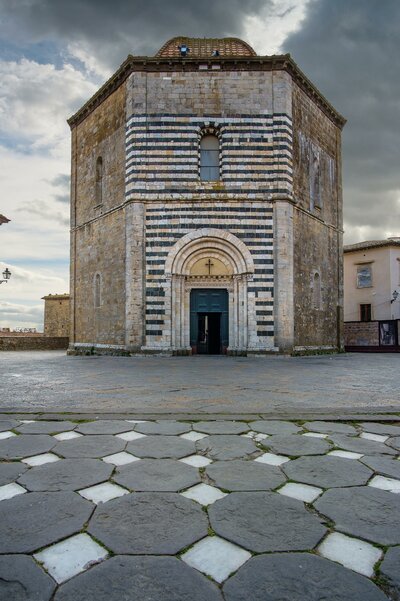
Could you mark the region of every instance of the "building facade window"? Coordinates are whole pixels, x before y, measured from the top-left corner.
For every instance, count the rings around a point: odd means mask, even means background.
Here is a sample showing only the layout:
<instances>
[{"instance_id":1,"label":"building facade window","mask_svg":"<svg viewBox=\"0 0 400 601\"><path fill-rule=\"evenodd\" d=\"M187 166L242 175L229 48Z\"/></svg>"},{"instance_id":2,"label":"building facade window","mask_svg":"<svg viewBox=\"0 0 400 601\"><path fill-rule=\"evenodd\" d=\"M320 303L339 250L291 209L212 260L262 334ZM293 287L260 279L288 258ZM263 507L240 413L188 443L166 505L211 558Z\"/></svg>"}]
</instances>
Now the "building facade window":
<instances>
[{"instance_id":1,"label":"building facade window","mask_svg":"<svg viewBox=\"0 0 400 601\"><path fill-rule=\"evenodd\" d=\"M103 201L103 160L101 156L99 156L96 161L96 174L95 191L95 195L96 205L100 205Z\"/></svg>"},{"instance_id":2,"label":"building facade window","mask_svg":"<svg viewBox=\"0 0 400 601\"><path fill-rule=\"evenodd\" d=\"M322 208L321 189L321 177L320 162L318 154L313 151L310 164L310 210L314 210L314 208L320 209Z\"/></svg>"},{"instance_id":3,"label":"building facade window","mask_svg":"<svg viewBox=\"0 0 400 601\"><path fill-rule=\"evenodd\" d=\"M204 181L216 181L220 180L219 153L219 138L215 135L207 134L202 137L200 141L200 179Z\"/></svg>"},{"instance_id":4,"label":"building facade window","mask_svg":"<svg viewBox=\"0 0 400 601\"><path fill-rule=\"evenodd\" d=\"M372 265L370 264L357 265L357 288L363 288L372 287Z\"/></svg>"},{"instance_id":5,"label":"building facade window","mask_svg":"<svg viewBox=\"0 0 400 601\"><path fill-rule=\"evenodd\" d=\"M315 272L313 278L313 297L312 302L314 310L315 309L320 309L321 307L321 281L320 276L318 272Z\"/></svg>"},{"instance_id":6,"label":"building facade window","mask_svg":"<svg viewBox=\"0 0 400 601\"><path fill-rule=\"evenodd\" d=\"M360 321L364 322L368 322L371 321L371 304L360 304Z\"/></svg>"},{"instance_id":7,"label":"building facade window","mask_svg":"<svg viewBox=\"0 0 400 601\"><path fill-rule=\"evenodd\" d=\"M99 273L98 272L95 276L94 283L94 304L96 308L97 308L101 306L101 277Z\"/></svg>"}]
</instances>

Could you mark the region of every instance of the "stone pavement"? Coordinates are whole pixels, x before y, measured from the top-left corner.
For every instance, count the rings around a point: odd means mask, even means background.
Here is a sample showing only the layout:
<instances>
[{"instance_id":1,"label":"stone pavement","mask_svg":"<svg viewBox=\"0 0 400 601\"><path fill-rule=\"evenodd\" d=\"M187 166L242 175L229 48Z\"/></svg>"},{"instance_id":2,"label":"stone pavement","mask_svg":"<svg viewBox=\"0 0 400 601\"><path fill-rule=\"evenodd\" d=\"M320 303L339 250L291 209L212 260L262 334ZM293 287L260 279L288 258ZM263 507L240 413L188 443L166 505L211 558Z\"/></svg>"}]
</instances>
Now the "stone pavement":
<instances>
[{"instance_id":1,"label":"stone pavement","mask_svg":"<svg viewBox=\"0 0 400 601\"><path fill-rule=\"evenodd\" d=\"M397 418L360 421L290 421L261 419L143 420L137 418L84 420L62 419L28 419L2 415L0 423L0 601L188 601L378 601L400 599L400 422Z\"/></svg>"},{"instance_id":2,"label":"stone pavement","mask_svg":"<svg viewBox=\"0 0 400 601\"><path fill-rule=\"evenodd\" d=\"M300 412L341 411L377 411L382 412L399 411L400 392L399 377L400 355L395 353L360 353L303 357L270 356L259 358L208 356L186 357L115 357L105 356L67 357L63 351L0 352L0 410L28 411L127 412L172 414L257 413L298 416Z\"/></svg>"}]
</instances>

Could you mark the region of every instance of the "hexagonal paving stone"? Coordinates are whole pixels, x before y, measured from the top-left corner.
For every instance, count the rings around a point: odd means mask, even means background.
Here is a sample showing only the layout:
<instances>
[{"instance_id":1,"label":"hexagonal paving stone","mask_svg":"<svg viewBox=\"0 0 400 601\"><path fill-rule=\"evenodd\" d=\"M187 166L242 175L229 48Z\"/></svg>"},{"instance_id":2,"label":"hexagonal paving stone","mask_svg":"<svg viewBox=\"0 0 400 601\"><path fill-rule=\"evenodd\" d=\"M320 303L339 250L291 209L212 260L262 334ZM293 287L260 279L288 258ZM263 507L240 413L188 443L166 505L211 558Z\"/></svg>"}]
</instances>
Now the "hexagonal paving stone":
<instances>
[{"instance_id":1,"label":"hexagonal paving stone","mask_svg":"<svg viewBox=\"0 0 400 601\"><path fill-rule=\"evenodd\" d=\"M382 575L386 578L390 587L393 592L397 593L397 596L393 595L393 599L400 599L400 568L399 570L400 562L400 547L396 547L394 548L390 548L386 553L384 560L380 566L380 571Z\"/></svg>"},{"instance_id":2,"label":"hexagonal paving stone","mask_svg":"<svg viewBox=\"0 0 400 601\"><path fill-rule=\"evenodd\" d=\"M4 420L0 421L0 432L11 430L19 426L21 422L11 419L9 420Z\"/></svg>"},{"instance_id":3,"label":"hexagonal paving stone","mask_svg":"<svg viewBox=\"0 0 400 601\"><path fill-rule=\"evenodd\" d=\"M337 434L330 436L336 447L350 451L352 451L367 455L371 455L388 454L395 455L396 451L386 444L373 441L362 438Z\"/></svg>"},{"instance_id":4,"label":"hexagonal paving stone","mask_svg":"<svg viewBox=\"0 0 400 601\"><path fill-rule=\"evenodd\" d=\"M302 502L273 493L266 492L240 493L231 493L231 494L211 506L208 511L212 527L218 535L245 548L259 553L274 551L305 550L315 547L326 531L318 519L307 511Z\"/></svg>"},{"instance_id":5,"label":"hexagonal paving stone","mask_svg":"<svg viewBox=\"0 0 400 601\"><path fill-rule=\"evenodd\" d=\"M108 435L90 435L60 442L53 448L53 452L64 457L69 458L82 457L97 458L102 457L125 450L126 442L114 436Z\"/></svg>"},{"instance_id":6,"label":"hexagonal paving stone","mask_svg":"<svg viewBox=\"0 0 400 601\"><path fill-rule=\"evenodd\" d=\"M51 436L45 435L20 435L0 441L0 459L18 459L50 451L55 445L56 441Z\"/></svg>"},{"instance_id":7,"label":"hexagonal paving stone","mask_svg":"<svg viewBox=\"0 0 400 601\"><path fill-rule=\"evenodd\" d=\"M263 446L271 448L274 452L283 454L289 456L314 455L320 455L326 453L332 447L326 440L307 437L299 435L274 435L261 442Z\"/></svg>"},{"instance_id":8,"label":"hexagonal paving stone","mask_svg":"<svg viewBox=\"0 0 400 601\"><path fill-rule=\"evenodd\" d=\"M370 581L366 578L331 561L306 553L299 553L281 554L277 554L260 556L250 559L234 576L227 580L223 588L226 601L242 601L249 598L249 591L251 591L251 601L283 600L298 601L351 601L359 600L366 601L388 601L386 596Z\"/></svg>"},{"instance_id":9,"label":"hexagonal paving stone","mask_svg":"<svg viewBox=\"0 0 400 601\"><path fill-rule=\"evenodd\" d=\"M98 506L89 524L88 531L109 548L116 553L141 554L174 554L182 549L207 535L208 523L207 518L200 506L176 493L132 493Z\"/></svg>"},{"instance_id":10,"label":"hexagonal paving stone","mask_svg":"<svg viewBox=\"0 0 400 601\"><path fill-rule=\"evenodd\" d=\"M196 446L197 450L206 454L212 459L225 460L237 459L245 457L250 457L259 451L253 440L235 435L212 435L196 442Z\"/></svg>"},{"instance_id":11,"label":"hexagonal paving stone","mask_svg":"<svg viewBox=\"0 0 400 601\"><path fill-rule=\"evenodd\" d=\"M35 562L32 558L26 555L5 555L0 557L0 599L12 601L49 601L55 588L55 583Z\"/></svg>"},{"instance_id":12,"label":"hexagonal paving stone","mask_svg":"<svg viewBox=\"0 0 400 601\"><path fill-rule=\"evenodd\" d=\"M23 434L55 434L61 432L73 430L76 426L76 424L69 421L36 421L32 423L27 423L23 424L15 430Z\"/></svg>"},{"instance_id":13,"label":"hexagonal paving stone","mask_svg":"<svg viewBox=\"0 0 400 601\"><path fill-rule=\"evenodd\" d=\"M370 487L354 487L343 489L332 489L327 491L318 499L314 505L319 512L334 521L337 530L384 545L391 545L400 544L400 505L397 495Z\"/></svg>"},{"instance_id":14,"label":"hexagonal paving stone","mask_svg":"<svg viewBox=\"0 0 400 601\"><path fill-rule=\"evenodd\" d=\"M387 434L393 436L400 435L400 424L396 425L388 424L384 423L366 422L362 422L360 425L364 431L379 434Z\"/></svg>"},{"instance_id":15,"label":"hexagonal paving stone","mask_svg":"<svg viewBox=\"0 0 400 601\"><path fill-rule=\"evenodd\" d=\"M113 471L113 467L97 459L83 458L77 459L65 459L33 468L19 478L18 482L31 491L47 491L76 490L102 482L108 479Z\"/></svg>"},{"instance_id":16,"label":"hexagonal paving stone","mask_svg":"<svg viewBox=\"0 0 400 601\"><path fill-rule=\"evenodd\" d=\"M360 461L369 467L376 472L383 475L391 477L400 479L400 461L388 457L368 456L363 456Z\"/></svg>"},{"instance_id":17,"label":"hexagonal paving stone","mask_svg":"<svg viewBox=\"0 0 400 601\"><path fill-rule=\"evenodd\" d=\"M93 504L81 498L77 493L69 492L43 493L35 493L23 494L6 501L0 502L0 553L28 553L80 531L93 511Z\"/></svg>"},{"instance_id":18,"label":"hexagonal paving stone","mask_svg":"<svg viewBox=\"0 0 400 601\"><path fill-rule=\"evenodd\" d=\"M294 434L302 430L297 425L290 422L275 420L258 420L260 421L251 422L249 425L253 430L267 434L273 435Z\"/></svg>"},{"instance_id":19,"label":"hexagonal paving stone","mask_svg":"<svg viewBox=\"0 0 400 601\"><path fill-rule=\"evenodd\" d=\"M290 479L299 482L303 482L312 485L321 486L324 488L355 486L366 484L373 474L371 470L357 461L351 462L338 457L330 456L324 456L320 457L302 457L282 466L283 470Z\"/></svg>"},{"instance_id":20,"label":"hexagonal paving stone","mask_svg":"<svg viewBox=\"0 0 400 601\"><path fill-rule=\"evenodd\" d=\"M162 459L160 458L173 458L178 459L194 453L195 451L195 447L194 443L177 437L159 435L155 436L147 436L147 437L129 442L126 448L127 451L138 457Z\"/></svg>"},{"instance_id":21,"label":"hexagonal paving stone","mask_svg":"<svg viewBox=\"0 0 400 601\"><path fill-rule=\"evenodd\" d=\"M340 422L318 421L311 421L303 424L303 427L308 430L314 432L324 433L328 434L333 433L339 433L343 434L356 435L357 431L355 427L348 424L344 424Z\"/></svg>"},{"instance_id":22,"label":"hexagonal paving stone","mask_svg":"<svg viewBox=\"0 0 400 601\"><path fill-rule=\"evenodd\" d=\"M154 422L148 422L136 425L135 427L135 431L145 434L170 435L179 435L191 431L191 425L186 423L181 423L176 421L168 420L161 420Z\"/></svg>"},{"instance_id":23,"label":"hexagonal paving stone","mask_svg":"<svg viewBox=\"0 0 400 601\"><path fill-rule=\"evenodd\" d=\"M230 421L205 421L196 423L195 426L196 430L209 434L223 434L227 435L232 434L240 434L251 430L248 424L242 422Z\"/></svg>"},{"instance_id":24,"label":"hexagonal paving stone","mask_svg":"<svg viewBox=\"0 0 400 601\"><path fill-rule=\"evenodd\" d=\"M125 487L139 492L148 491L175 492L193 485L201 481L198 470L181 462L168 459L154 460L156 459L145 459L138 462L119 468L113 480Z\"/></svg>"},{"instance_id":25,"label":"hexagonal paving stone","mask_svg":"<svg viewBox=\"0 0 400 601\"><path fill-rule=\"evenodd\" d=\"M108 434L109 435L116 434L129 431L133 429L133 425L128 423L123 420L95 420L97 421L82 423L77 426L76 431L83 434L92 435L104 435Z\"/></svg>"},{"instance_id":26,"label":"hexagonal paving stone","mask_svg":"<svg viewBox=\"0 0 400 601\"><path fill-rule=\"evenodd\" d=\"M0 463L0 486L16 481L18 477L22 475L27 469L27 467L25 464L18 462L13 462L9 463Z\"/></svg>"},{"instance_id":27,"label":"hexagonal paving stone","mask_svg":"<svg viewBox=\"0 0 400 601\"><path fill-rule=\"evenodd\" d=\"M55 601L118 601L127 600L153 601L157 599L161 601L205 601L223 601L222 596L216 585L197 571L174 557L138 557L118 556L110 559L71 580L60 587L55 596Z\"/></svg>"},{"instance_id":28,"label":"hexagonal paving stone","mask_svg":"<svg viewBox=\"0 0 400 601\"><path fill-rule=\"evenodd\" d=\"M400 436L395 436L397 437L391 437L387 442L388 445L399 451L400 449Z\"/></svg>"},{"instance_id":29,"label":"hexagonal paving stone","mask_svg":"<svg viewBox=\"0 0 400 601\"><path fill-rule=\"evenodd\" d=\"M232 491L253 491L270 490L276 488L286 480L279 468L272 466L262 465L253 461L231 460L233 461L220 461L206 468L206 474L218 487Z\"/></svg>"}]
</instances>

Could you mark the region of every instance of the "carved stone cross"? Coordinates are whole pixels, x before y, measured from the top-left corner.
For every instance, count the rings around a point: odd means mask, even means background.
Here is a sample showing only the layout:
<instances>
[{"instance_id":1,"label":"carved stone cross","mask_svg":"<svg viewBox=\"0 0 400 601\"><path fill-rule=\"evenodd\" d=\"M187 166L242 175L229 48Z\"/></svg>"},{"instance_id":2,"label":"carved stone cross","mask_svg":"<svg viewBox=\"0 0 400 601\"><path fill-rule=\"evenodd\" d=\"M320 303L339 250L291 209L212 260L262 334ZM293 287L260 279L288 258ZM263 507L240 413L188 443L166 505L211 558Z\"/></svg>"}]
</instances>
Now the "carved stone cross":
<instances>
[{"instance_id":1,"label":"carved stone cross","mask_svg":"<svg viewBox=\"0 0 400 601\"><path fill-rule=\"evenodd\" d=\"M208 273L210 276L211 272L211 267L215 265L211 262L211 261L209 258L208 260L205 264L206 267L208 267Z\"/></svg>"}]
</instances>

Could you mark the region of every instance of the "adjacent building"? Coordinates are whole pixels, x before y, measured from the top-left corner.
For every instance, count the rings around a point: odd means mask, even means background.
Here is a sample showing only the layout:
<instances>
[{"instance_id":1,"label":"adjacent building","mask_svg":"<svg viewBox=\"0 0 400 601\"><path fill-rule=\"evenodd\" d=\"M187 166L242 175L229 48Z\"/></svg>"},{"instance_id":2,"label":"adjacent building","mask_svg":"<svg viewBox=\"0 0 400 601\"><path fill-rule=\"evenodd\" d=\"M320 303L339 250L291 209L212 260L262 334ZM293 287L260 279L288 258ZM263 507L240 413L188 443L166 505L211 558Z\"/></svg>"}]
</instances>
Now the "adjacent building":
<instances>
[{"instance_id":1,"label":"adjacent building","mask_svg":"<svg viewBox=\"0 0 400 601\"><path fill-rule=\"evenodd\" d=\"M393 237L385 240L366 241L344 247L344 297L345 345L350 350L356 350L358 346L363 350L395 350L399 344L400 296L400 237Z\"/></svg>"},{"instance_id":2,"label":"adjacent building","mask_svg":"<svg viewBox=\"0 0 400 601\"><path fill-rule=\"evenodd\" d=\"M236 38L197 39L180 37L168 41L154 57L128 57L107 83L69 120L72 134L70 353L97 352L194 354L205 353L249 354L336 351L343 347L341 131L345 121L299 69L290 56L258 56L248 44Z\"/></svg>"},{"instance_id":3,"label":"adjacent building","mask_svg":"<svg viewBox=\"0 0 400 601\"><path fill-rule=\"evenodd\" d=\"M44 335L48 337L69 337L70 321L70 308L69 303L70 299L69 294L50 294L41 298L45 301L44 312Z\"/></svg>"}]
</instances>

